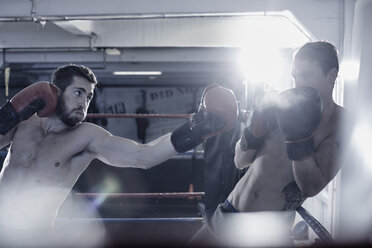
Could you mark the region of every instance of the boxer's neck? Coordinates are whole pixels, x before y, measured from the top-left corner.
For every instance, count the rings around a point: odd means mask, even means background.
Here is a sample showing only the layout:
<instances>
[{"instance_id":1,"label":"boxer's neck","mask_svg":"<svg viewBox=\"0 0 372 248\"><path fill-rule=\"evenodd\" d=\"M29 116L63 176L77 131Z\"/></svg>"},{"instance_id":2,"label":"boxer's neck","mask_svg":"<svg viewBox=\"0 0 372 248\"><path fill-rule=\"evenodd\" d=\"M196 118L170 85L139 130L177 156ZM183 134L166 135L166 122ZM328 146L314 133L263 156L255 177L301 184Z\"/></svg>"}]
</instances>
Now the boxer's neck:
<instances>
[{"instance_id":1,"label":"boxer's neck","mask_svg":"<svg viewBox=\"0 0 372 248\"><path fill-rule=\"evenodd\" d=\"M41 121L41 126L44 131L45 134L52 132L57 133L69 128L71 128L65 124L64 124L54 113L46 118L42 118Z\"/></svg>"}]
</instances>

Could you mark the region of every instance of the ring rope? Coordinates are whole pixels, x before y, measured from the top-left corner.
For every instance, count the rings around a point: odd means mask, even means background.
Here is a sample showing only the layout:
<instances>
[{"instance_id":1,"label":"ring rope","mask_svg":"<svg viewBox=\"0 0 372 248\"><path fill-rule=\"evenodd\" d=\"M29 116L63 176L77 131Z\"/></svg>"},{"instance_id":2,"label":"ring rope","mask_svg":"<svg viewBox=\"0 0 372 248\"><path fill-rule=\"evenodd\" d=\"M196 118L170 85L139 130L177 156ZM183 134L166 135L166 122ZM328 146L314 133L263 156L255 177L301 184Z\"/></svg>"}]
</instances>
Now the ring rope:
<instances>
[{"instance_id":1,"label":"ring rope","mask_svg":"<svg viewBox=\"0 0 372 248\"><path fill-rule=\"evenodd\" d=\"M57 218L56 221L59 222L112 222L141 223L162 222L200 222L204 221L202 217L177 217L173 218Z\"/></svg>"},{"instance_id":2,"label":"ring rope","mask_svg":"<svg viewBox=\"0 0 372 248\"><path fill-rule=\"evenodd\" d=\"M334 242L334 240L331 235L323 225L317 220L305 209L301 206L296 209L298 213L306 222L318 236L322 242L330 243Z\"/></svg>"},{"instance_id":3,"label":"ring rope","mask_svg":"<svg viewBox=\"0 0 372 248\"><path fill-rule=\"evenodd\" d=\"M75 196L96 197L105 197L124 198L184 198L193 197L200 198L204 196L206 194L203 192L175 192L173 193L73 193L71 194Z\"/></svg>"},{"instance_id":4,"label":"ring rope","mask_svg":"<svg viewBox=\"0 0 372 248\"><path fill-rule=\"evenodd\" d=\"M191 117L193 115L191 114L106 114L92 113L88 113L87 116L87 118L185 118L187 119Z\"/></svg>"},{"instance_id":5,"label":"ring rope","mask_svg":"<svg viewBox=\"0 0 372 248\"><path fill-rule=\"evenodd\" d=\"M204 153L204 151L202 150L193 150L195 151L191 151L182 153L177 153L175 156L193 155L203 155ZM4 156L2 157L5 157L6 156L8 152L6 151L0 151L0 157Z\"/></svg>"}]
</instances>

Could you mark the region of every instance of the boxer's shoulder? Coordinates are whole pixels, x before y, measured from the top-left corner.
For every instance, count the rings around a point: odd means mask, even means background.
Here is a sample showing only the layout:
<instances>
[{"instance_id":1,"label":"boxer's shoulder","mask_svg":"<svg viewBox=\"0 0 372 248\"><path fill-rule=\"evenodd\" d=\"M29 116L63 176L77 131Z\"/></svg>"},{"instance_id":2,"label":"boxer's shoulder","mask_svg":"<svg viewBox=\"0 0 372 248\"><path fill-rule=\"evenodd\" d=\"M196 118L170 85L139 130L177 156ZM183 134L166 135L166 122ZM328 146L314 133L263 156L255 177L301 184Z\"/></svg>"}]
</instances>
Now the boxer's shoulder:
<instances>
[{"instance_id":1,"label":"boxer's shoulder","mask_svg":"<svg viewBox=\"0 0 372 248\"><path fill-rule=\"evenodd\" d=\"M111 135L108 131L101 127L93 123L88 122L84 122L76 125L69 131L64 135L70 137L70 139L78 139L81 143L81 141L85 141L89 143L95 140L99 140L108 135Z\"/></svg>"},{"instance_id":2,"label":"boxer's shoulder","mask_svg":"<svg viewBox=\"0 0 372 248\"><path fill-rule=\"evenodd\" d=\"M98 134L103 131L107 132L105 129L93 123L87 122L81 122L83 123L76 124L72 129L72 131L77 132L88 133L92 135Z\"/></svg>"}]
</instances>

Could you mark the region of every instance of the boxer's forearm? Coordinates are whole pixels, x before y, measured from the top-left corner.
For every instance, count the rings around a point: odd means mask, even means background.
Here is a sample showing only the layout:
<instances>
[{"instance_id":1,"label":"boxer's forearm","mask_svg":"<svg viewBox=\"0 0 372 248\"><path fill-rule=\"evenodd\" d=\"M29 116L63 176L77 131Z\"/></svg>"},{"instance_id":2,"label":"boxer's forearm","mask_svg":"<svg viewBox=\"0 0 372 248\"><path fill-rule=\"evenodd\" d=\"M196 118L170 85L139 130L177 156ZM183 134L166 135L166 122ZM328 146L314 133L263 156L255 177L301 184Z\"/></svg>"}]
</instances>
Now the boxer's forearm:
<instances>
[{"instance_id":1,"label":"boxer's forearm","mask_svg":"<svg viewBox=\"0 0 372 248\"><path fill-rule=\"evenodd\" d=\"M141 149L142 153L138 155L138 164L144 169L148 169L157 165L167 160L177 153L173 146L171 142L171 134L169 133L149 143L142 145L141 143Z\"/></svg>"},{"instance_id":2,"label":"boxer's forearm","mask_svg":"<svg viewBox=\"0 0 372 248\"><path fill-rule=\"evenodd\" d=\"M147 144L141 144L131 140L116 136L113 136L106 132L106 135L97 139L94 143L89 145L89 150L93 152L96 158L107 164L118 167L127 167L147 169L159 164L165 161L171 157L176 153L170 141L170 134L167 134Z\"/></svg>"},{"instance_id":3,"label":"boxer's forearm","mask_svg":"<svg viewBox=\"0 0 372 248\"><path fill-rule=\"evenodd\" d=\"M315 195L321 191L335 176L339 170L341 166L342 161L340 159L341 155L341 151L339 146L338 146L334 135L330 135L325 139L317 146L316 151L313 155L303 160L293 161L293 172L297 183L299 187L303 192L309 196Z\"/></svg>"},{"instance_id":4,"label":"boxer's forearm","mask_svg":"<svg viewBox=\"0 0 372 248\"><path fill-rule=\"evenodd\" d=\"M319 166L313 157L312 157L302 161L293 161L292 164L294 176L297 184L300 189L303 193L309 197L315 196L317 194L326 186L328 182L325 176L321 170L320 170Z\"/></svg>"}]
</instances>

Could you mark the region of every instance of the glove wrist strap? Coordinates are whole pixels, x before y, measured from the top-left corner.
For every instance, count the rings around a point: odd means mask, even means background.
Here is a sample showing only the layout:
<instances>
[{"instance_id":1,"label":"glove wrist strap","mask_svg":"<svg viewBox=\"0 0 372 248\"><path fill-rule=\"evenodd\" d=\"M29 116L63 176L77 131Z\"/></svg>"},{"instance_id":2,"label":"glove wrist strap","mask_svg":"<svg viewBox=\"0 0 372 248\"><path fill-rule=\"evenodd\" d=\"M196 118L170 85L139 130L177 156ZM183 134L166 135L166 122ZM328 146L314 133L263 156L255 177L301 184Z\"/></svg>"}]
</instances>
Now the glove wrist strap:
<instances>
[{"instance_id":1,"label":"glove wrist strap","mask_svg":"<svg viewBox=\"0 0 372 248\"><path fill-rule=\"evenodd\" d=\"M20 122L19 114L16 111L14 107L9 100L0 110L0 134L5 135L6 133Z\"/></svg>"},{"instance_id":2,"label":"glove wrist strap","mask_svg":"<svg viewBox=\"0 0 372 248\"><path fill-rule=\"evenodd\" d=\"M193 131L191 130L191 126L189 122L186 122L186 123L178 128L172 133L171 137L171 141L173 146L178 153L182 153L190 150L194 148L198 145L202 143L204 141L202 137Z\"/></svg>"}]
</instances>

